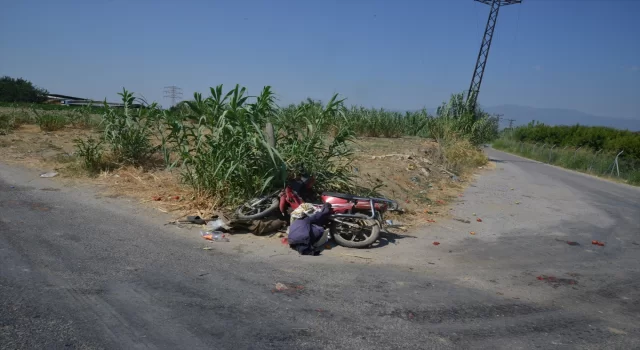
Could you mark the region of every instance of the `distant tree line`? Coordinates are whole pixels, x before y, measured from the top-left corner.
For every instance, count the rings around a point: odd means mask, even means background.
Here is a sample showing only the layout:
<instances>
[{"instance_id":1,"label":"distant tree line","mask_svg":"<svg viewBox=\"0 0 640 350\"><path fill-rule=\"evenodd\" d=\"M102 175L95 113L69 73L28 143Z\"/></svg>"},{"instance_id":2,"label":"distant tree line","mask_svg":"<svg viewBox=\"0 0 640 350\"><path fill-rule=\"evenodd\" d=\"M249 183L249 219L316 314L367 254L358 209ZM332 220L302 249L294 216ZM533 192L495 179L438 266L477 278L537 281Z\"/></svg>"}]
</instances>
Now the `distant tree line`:
<instances>
[{"instance_id":1,"label":"distant tree line","mask_svg":"<svg viewBox=\"0 0 640 350\"><path fill-rule=\"evenodd\" d=\"M527 125L515 128L511 131L513 138L519 141L534 143L536 142L545 143L559 147L587 147L597 151L602 149L605 152L615 152L624 151L624 155L640 159L640 133L626 130L621 130L608 127L575 125L571 126L551 126L533 121Z\"/></svg>"},{"instance_id":2,"label":"distant tree line","mask_svg":"<svg viewBox=\"0 0 640 350\"><path fill-rule=\"evenodd\" d=\"M30 81L20 78L14 78L7 76L0 77L0 102L6 102L13 103L17 102L32 103L40 103L45 101L48 93L47 89L40 88L34 85Z\"/></svg>"}]
</instances>

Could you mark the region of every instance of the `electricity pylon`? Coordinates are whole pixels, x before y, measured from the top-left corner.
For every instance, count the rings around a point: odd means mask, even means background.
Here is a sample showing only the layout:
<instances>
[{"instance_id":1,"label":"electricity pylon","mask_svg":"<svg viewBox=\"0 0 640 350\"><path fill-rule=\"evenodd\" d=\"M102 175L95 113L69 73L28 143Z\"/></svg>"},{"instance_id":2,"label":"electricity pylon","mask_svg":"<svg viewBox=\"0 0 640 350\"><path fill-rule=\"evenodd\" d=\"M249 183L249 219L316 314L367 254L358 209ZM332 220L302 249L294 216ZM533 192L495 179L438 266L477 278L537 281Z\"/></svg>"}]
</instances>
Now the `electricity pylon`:
<instances>
[{"instance_id":1,"label":"electricity pylon","mask_svg":"<svg viewBox=\"0 0 640 350\"><path fill-rule=\"evenodd\" d=\"M495 29L496 23L500 8L507 5L518 4L522 2L522 0L473 0L475 1L486 4L490 6L490 11L488 19L480 49L471 82L467 97L467 103L475 108L483 77L493 36Z\"/></svg>"}]
</instances>

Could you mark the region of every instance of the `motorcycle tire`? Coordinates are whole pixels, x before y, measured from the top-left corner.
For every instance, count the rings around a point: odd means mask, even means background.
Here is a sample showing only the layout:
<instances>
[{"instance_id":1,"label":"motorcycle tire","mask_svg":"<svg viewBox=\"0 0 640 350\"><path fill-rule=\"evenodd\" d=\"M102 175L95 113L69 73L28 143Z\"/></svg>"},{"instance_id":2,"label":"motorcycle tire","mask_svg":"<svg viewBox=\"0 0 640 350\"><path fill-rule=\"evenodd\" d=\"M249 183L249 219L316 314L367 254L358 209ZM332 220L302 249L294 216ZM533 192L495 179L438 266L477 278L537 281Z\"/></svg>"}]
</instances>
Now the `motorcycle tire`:
<instances>
[{"instance_id":1,"label":"motorcycle tire","mask_svg":"<svg viewBox=\"0 0 640 350\"><path fill-rule=\"evenodd\" d=\"M354 248L365 248L371 245L379 239L381 229L379 224L372 225L369 237L364 240L360 241L356 241L350 240L342 236L338 232L338 222L332 221L330 225L330 232L337 244L345 247Z\"/></svg>"},{"instance_id":2,"label":"motorcycle tire","mask_svg":"<svg viewBox=\"0 0 640 350\"><path fill-rule=\"evenodd\" d=\"M254 214L244 214L243 209L251 207L246 204L251 203L260 200L260 198L255 198L249 201L238 208L235 213L236 218L240 220L255 220L264 218L274 214L278 212L280 202L279 197L272 197L271 199L267 198L264 200L270 200L269 205L265 209Z\"/></svg>"}]
</instances>

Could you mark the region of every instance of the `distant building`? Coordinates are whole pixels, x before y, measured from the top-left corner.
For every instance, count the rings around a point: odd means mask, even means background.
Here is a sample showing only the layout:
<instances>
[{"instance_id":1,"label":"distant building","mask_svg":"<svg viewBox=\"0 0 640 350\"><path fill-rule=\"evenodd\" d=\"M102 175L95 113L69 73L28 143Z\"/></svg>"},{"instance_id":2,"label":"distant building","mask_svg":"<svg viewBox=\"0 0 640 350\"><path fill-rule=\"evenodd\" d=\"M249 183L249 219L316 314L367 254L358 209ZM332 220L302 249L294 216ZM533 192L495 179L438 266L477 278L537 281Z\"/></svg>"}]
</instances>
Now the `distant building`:
<instances>
[{"instance_id":1,"label":"distant building","mask_svg":"<svg viewBox=\"0 0 640 350\"><path fill-rule=\"evenodd\" d=\"M72 106L86 106L90 105L99 107L104 106L104 101L97 101L85 98L56 94L48 94L45 103L50 104L54 104ZM125 106L121 103L105 102L111 107L122 107ZM142 107L142 104L132 104L132 107Z\"/></svg>"}]
</instances>

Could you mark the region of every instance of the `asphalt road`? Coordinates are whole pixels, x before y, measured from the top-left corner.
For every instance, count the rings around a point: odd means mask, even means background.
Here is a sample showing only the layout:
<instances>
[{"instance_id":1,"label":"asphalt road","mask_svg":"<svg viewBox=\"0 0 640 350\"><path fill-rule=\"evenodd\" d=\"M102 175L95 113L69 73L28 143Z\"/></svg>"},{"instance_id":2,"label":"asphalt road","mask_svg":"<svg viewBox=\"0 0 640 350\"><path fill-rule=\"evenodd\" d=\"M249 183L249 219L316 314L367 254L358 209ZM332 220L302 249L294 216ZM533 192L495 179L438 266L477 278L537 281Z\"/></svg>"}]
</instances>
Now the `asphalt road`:
<instances>
[{"instance_id":1,"label":"asphalt road","mask_svg":"<svg viewBox=\"0 0 640 350\"><path fill-rule=\"evenodd\" d=\"M640 348L640 190L600 180L491 150L488 154L498 162L498 169L483 173L452 208L453 215L470 219L470 224L449 219L405 236L389 237L378 249L360 250L334 249L318 257L301 257L272 241L234 236L231 243L206 243L195 232L164 225L168 217L127 200L100 196L92 188L65 185L58 179L39 179L36 172L0 164L0 349L87 348L130 349L144 348L179 349L219 348L252 349L626 349ZM277 282L290 286L285 292L274 289ZM605 247L591 245L593 239L605 241Z\"/></svg>"}]
</instances>

